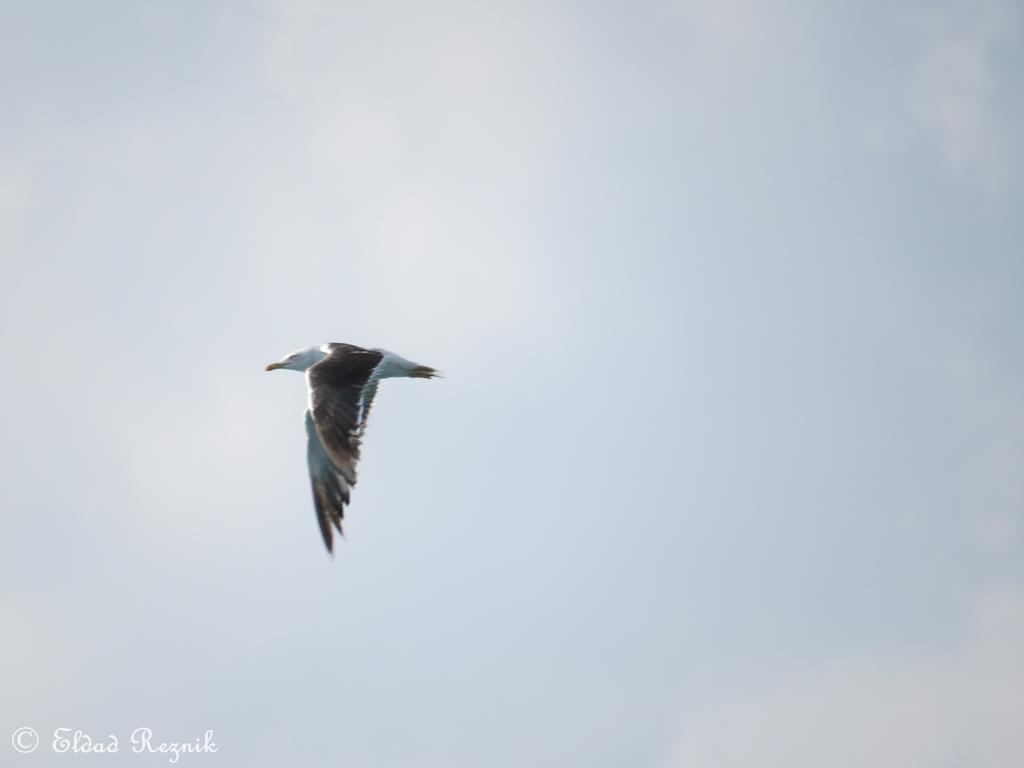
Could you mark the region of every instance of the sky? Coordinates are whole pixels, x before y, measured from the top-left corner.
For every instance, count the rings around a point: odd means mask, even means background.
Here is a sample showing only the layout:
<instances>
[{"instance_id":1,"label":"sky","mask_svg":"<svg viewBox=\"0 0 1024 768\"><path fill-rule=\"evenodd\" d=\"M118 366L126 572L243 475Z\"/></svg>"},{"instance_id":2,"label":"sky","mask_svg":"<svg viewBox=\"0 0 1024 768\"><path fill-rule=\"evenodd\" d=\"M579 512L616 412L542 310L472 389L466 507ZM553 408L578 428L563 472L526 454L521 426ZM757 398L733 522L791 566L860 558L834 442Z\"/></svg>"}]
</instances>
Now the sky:
<instances>
[{"instance_id":1,"label":"sky","mask_svg":"<svg viewBox=\"0 0 1024 768\"><path fill-rule=\"evenodd\" d=\"M60 2L0 4L0 396L0 750L13 765L167 765L168 755L131 753L130 732L149 726L156 741L193 741L212 729L219 752L182 756L178 764L213 766L795 768L1010 768L1024 763L1024 246L1024 10L1011 0L530 2ZM262 370L291 350L329 340L383 347L446 372L444 381L387 380L375 402L345 536L332 559L320 542L305 469L304 384L297 374ZM70 755L52 749L58 727L121 742L118 754ZM25 726L41 735L34 754L16 754L9 735Z\"/></svg>"}]
</instances>

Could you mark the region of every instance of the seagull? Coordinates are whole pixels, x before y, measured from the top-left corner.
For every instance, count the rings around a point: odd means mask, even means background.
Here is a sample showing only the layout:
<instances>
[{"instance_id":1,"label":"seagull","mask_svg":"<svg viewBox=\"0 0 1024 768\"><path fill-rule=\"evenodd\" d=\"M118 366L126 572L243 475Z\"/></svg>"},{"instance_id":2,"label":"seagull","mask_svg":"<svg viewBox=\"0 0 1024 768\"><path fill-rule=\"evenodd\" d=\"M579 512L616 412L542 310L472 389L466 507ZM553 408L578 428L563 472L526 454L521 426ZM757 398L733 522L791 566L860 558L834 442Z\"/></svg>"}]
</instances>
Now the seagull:
<instances>
[{"instance_id":1,"label":"seagull","mask_svg":"<svg viewBox=\"0 0 1024 768\"><path fill-rule=\"evenodd\" d=\"M404 377L430 379L441 375L433 368L415 363L384 349L374 348L368 349L345 343L329 343L294 351L279 361L266 366L266 371L289 370L305 372L308 391L308 407L305 413L305 424L307 435L307 458L315 508L321 533L328 552L333 554L332 525L341 535L345 504L349 504L351 490L356 482L356 465L360 456L359 448L369 412L380 381L385 378Z\"/></svg>"}]
</instances>

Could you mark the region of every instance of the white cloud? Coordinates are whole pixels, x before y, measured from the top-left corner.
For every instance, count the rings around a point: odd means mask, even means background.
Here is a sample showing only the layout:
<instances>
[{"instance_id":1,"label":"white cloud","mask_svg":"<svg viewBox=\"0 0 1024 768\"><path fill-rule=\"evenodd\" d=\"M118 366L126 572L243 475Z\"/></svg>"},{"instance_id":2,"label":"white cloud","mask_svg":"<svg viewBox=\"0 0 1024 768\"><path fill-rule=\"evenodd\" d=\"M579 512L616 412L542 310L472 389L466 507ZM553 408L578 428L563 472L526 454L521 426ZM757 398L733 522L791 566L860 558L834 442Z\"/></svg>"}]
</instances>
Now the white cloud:
<instances>
[{"instance_id":1,"label":"white cloud","mask_svg":"<svg viewBox=\"0 0 1024 768\"><path fill-rule=\"evenodd\" d=\"M975 544L988 560L1014 556L1024 540L1024 479L1020 470L1024 463L1024 398L1020 393L1019 383L1006 366L981 339L966 336L955 340L947 360L946 395L950 414L961 431L960 457L962 497L958 500ZM993 305L999 304L993 296Z\"/></svg>"},{"instance_id":2,"label":"white cloud","mask_svg":"<svg viewBox=\"0 0 1024 768\"><path fill-rule=\"evenodd\" d=\"M1016 150L1012 128L1000 105L1000 75L993 60L1016 20L1010 7L999 0L985 2L961 2L950 8L935 10L921 21L925 39L917 58L913 77L910 110L914 120L952 173L970 178L985 188L999 191L1012 181Z\"/></svg>"},{"instance_id":3,"label":"white cloud","mask_svg":"<svg viewBox=\"0 0 1024 768\"><path fill-rule=\"evenodd\" d=\"M1024 710L1019 705L1019 692L1024 686L1024 671L1019 650L1024 640L1024 590L999 587L979 593L962 639L946 651L858 653L826 659L793 659L786 665L761 665L771 672L712 681L691 692L669 767L678 768L814 768L825 765L835 768L931 768L935 767L1006 768L1024 763L1024 744L1018 736L1024 729Z\"/></svg>"},{"instance_id":4,"label":"white cloud","mask_svg":"<svg viewBox=\"0 0 1024 768\"><path fill-rule=\"evenodd\" d=\"M954 301L1013 257L1012 241L981 250L958 271L934 269L936 225L951 242L980 242L988 233L931 198L909 200L891 270L885 226L889 209L841 146L839 101L863 112L860 70L831 69L833 48L859 62L875 39L824 8L759 0L644 6L345 4L300 0L277 4L270 19L240 7L212 26L203 7L173 13L177 34L100 19L111 43L136 36L168 74L149 100L81 101L88 120L48 116L31 177L0 177L0 248L20 225L32 258L12 259L6 308L5 432L8 594L1 596L10 718L40 726L62 713L90 713L107 729L157 709L163 729L207 713L238 758L260 766L285 753L254 733L302 743L307 764L401 765L642 764L672 745L671 766L1001 766L1016 757L1024 596L1006 576L1020 560L1024 412L1009 348L956 359L957 370L911 374L900 339L934 340L931 318L950 317L975 350L989 331ZM375 414L346 547L331 563L318 543L305 474L302 377L264 375L261 364L300 344L331 339L383 345L448 370L445 383L387 388ZM983 183L1010 148L994 52L1005 38L989 16L921 25L918 52L899 29L900 66L878 65L879 79L918 94L895 109L906 137L951 144L950 170ZM23 34L36 62L61 61L52 103L93 92L76 50L39 47L44 35ZM132 73L139 57L88 36L80 44L111 55L109 72ZM811 659L764 651L809 633L818 639ZM193 72L178 65L204 29L211 60ZM676 681L708 668L729 671L679 692ZM1011 333L1021 302L999 298ZM932 170L910 167L910 182L927 184ZM34 75L29 92L52 92Z\"/></svg>"},{"instance_id":5,"label":"white cloud","mask_svg":"<svg viewBox=\"0 0 1024 768\"><path fill-rule=\"evenodd\" d=\"M42 606L32 603L28 590L20 590L17 594L10 591L0 594L0 613L3 630L0 634L0 672L4 680L5 694L0 700L0 722L11 723L21 720L52 703L54 692L60 690L63 677L74 672L68 668L69 649L59 628L63 617L48 611Z\"/></svg>"},{"instance_id":6,"label":"white cloud","mask_svg":"<svg viewBox=\"0 0 1024 768\"><path fill-rule=\"evenodd\" d=\"M559 173L546 159L559 155L567 136L581 131L573 117L556 124L551 110L561 95L549 84L544 59L533 55L541 20L515 9L444 6L423 7L343 6L313 1L275 5L268 27L265 71L268 82L301 118L296 136L311 172L300 181L316 207L331 212L317 223L331 231L332 254L345 253L344 280L360 282L360 292L379 298L362 309L365 317L385 338L392 323L408 338L407 314L429 319L434 339L458 336L462 345L482 342L510 325L565 326L569 315L557 287L574 279L567 266L542 258L534 238L524 242L523 208L535 205ZM523 287L529 287L532 312L522 313Z\"/></svg>"},{"instance_id":7,"label":"white cloud","mask_svg":"<svg viewBox=\"0 0 1024 768\"><path fill-rule=\"evenodd\" d=\"M23 169L16 169L12 172L9 166L0 177L0 251L8 252L15 247L21 223L21 219L30 202L32 189L30 175Z\"/></svg>"}]
</instances>

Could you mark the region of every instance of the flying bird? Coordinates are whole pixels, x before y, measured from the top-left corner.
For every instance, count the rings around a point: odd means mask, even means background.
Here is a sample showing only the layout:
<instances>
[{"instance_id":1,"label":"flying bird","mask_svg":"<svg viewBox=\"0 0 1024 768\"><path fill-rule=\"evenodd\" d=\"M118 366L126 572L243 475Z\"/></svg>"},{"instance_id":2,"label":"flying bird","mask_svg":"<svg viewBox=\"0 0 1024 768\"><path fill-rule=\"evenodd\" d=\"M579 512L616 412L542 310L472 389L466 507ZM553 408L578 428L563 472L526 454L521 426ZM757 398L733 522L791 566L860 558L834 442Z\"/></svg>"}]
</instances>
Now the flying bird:
<instances>
[{"instance_id":1,"label":"flying bird","mask_svg":"<svg viewBox=\"0 0 1024 768\"><path fill-rule=\"evenodd\" d=\"M344 343L330 343L294 351L278 362L267 365L266 371L282 369L305 372L308 391L308 407L305 413L307 440L307 458L315 508L321 533L328 552L333 552L332 526L341 534L345 507L350 501L351 491L356 482L356 465L360 457L360 445L370 409L380 381L385 378L402 377L430 379L441 375L433 368L412 362L384 349L367 349Z\"/></svg>"}]
</instances>

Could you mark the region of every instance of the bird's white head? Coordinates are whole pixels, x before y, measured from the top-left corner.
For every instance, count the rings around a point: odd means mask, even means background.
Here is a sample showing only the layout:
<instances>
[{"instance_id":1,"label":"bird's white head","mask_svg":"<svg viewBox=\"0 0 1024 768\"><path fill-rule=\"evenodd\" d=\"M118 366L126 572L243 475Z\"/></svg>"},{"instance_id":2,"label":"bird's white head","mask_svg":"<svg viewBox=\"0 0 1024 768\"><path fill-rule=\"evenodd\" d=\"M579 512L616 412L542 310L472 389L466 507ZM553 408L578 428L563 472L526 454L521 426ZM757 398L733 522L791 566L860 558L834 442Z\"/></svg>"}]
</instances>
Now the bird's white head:
<instances>
[{"instance_id":1,"label":"bird's white head","mask_svg":"<svg viewBox=\"0 0 1024 768\"><path fill-rule=\"evenodd\" d=\"M281 369L300 371L305 371L310 367L324 358L326 354L321 347L308 347L291 353L283 358L278 362L272 363L266 366L266 371Z\"/></svg>"}]
</instances>

